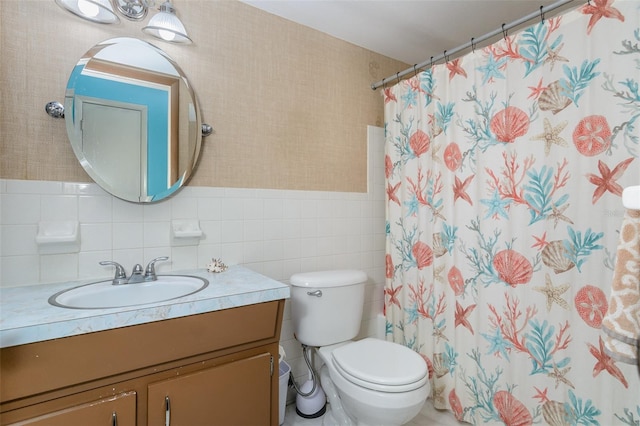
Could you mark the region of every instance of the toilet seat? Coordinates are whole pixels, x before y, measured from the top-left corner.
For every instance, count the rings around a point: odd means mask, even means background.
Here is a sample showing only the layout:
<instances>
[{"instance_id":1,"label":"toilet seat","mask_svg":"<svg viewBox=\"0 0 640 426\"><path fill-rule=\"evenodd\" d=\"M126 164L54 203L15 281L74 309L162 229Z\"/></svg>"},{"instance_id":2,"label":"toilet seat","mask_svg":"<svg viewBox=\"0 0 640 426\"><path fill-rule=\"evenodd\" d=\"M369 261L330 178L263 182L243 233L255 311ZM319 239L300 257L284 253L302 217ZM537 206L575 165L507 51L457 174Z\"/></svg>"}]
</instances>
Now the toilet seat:
<instances>
[{"instance_id":1,"label":"toilet seat","mask_svg":"<svg viewBox=\"0 0 640 426\"><path fill-rule=\"evenodd\" d=\"M426 363L423 358L412 350L404 346L378 339L367 338L362 340L353 342L339 347L332 351L331 360L336 369L344 378L353 383L368 389L384 392L408 392L424 386L428 379L428 372Z\"/></svg>"}]
</instances>

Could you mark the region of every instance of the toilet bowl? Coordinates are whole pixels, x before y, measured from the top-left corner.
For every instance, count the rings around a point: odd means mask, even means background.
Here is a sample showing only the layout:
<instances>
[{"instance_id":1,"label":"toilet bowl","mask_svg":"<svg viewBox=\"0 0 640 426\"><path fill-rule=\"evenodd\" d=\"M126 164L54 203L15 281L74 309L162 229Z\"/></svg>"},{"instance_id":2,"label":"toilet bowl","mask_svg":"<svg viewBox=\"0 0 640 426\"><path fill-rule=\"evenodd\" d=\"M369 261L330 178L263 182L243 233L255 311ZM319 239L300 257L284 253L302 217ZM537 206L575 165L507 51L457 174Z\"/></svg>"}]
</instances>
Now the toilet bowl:
<instances>
[{"instance_id":1,"label":"toilet bowl","mask_svg":"<svg viewBox=\"0 0 640 426\"><path fill-rule=\"evenodd\" d=\"M364 302L364 286L368 278L364 272L355 270L337 270L296 274L291 277L291 313L295 338L304 345L315 348L324 364L320 375L331 406L332 415L341 417L333 423L346 426L351 424L395 426L405 424L418 414L425 402L430 390L427 365L424 359L412 350L402 345L378 339L370 338L353 341L359 331Z\"/></svg>"},{"instance_id":2,"label":"toilet bowl","mask_svg":"<svg viewBox=\"0 0 640 426\"><path fill-rule=\"evenodd\" d=\"M377 425L392 426L405 424L416 416L422 408L428 396L430 388L426 363L419 355L402 345L371 338L367 338L359 341L346 342L319 348L318 352L329 373L329 377L336 389L345 413L358 425Z\"/></svg>"}]
</instances>

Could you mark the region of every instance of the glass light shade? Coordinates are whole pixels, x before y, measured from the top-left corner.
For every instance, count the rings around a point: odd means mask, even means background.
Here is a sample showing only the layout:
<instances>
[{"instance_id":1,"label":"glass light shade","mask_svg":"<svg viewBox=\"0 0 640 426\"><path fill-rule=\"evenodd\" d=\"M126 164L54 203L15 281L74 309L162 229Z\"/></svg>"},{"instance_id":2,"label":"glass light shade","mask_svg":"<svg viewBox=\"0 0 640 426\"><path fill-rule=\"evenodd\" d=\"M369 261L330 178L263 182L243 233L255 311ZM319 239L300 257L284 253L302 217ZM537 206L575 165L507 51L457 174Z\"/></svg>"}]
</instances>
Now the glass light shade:
<instances>
[{"instance_id":1,"label":"glass light shade","mask_svg":"<svg viewBox=\"0 0 640 426\"><path fill-rule=\"evenodd\" d=\"M68 11L82 18L93 22L102 23L118 23L119 19L112 7L110 0L55 0L58 5Z\"/></svg>"},{"instance_id":2,"label":"glass light shade","mask_svg":"<svg viewBox=\"0 0 640 426\"><path fill-rule=\"evenodd\" d=\"M150 19L148 25L143 28L142 31L163 40L178 43L191 43L192 41L189 37L183 24L175 14L175 10L168 0L159 7L159 12Z\"/></svg>"}]
</instances>

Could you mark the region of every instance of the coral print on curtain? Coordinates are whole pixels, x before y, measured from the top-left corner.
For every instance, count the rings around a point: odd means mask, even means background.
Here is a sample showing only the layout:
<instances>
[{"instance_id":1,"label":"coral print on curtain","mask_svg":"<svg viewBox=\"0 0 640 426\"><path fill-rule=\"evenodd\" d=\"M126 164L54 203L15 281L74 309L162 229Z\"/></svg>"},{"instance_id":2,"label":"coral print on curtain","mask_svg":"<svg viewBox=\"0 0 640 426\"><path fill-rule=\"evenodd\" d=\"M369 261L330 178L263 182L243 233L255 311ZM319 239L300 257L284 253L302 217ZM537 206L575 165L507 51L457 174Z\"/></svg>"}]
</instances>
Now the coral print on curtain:
<instances>
[{"instance_id":1,"label":"coral print on curtain","mask_svg":"<svg viewBox=\"0 0 640 426\"><path fill-rule=\"evenodd\" d=\"M549 18L457 59L436 66L384 90L387 197L387 237L385 307L388 338L420 353L428 364L435 407L451 410L458 419L472 424L640 425L640 377L637 366L614 360L606 351L600 328L607 311L620 225L625 212L620 196L624 187L640 184L640 1L592 0L560 16Z\"/></svg>"}]
</instances>

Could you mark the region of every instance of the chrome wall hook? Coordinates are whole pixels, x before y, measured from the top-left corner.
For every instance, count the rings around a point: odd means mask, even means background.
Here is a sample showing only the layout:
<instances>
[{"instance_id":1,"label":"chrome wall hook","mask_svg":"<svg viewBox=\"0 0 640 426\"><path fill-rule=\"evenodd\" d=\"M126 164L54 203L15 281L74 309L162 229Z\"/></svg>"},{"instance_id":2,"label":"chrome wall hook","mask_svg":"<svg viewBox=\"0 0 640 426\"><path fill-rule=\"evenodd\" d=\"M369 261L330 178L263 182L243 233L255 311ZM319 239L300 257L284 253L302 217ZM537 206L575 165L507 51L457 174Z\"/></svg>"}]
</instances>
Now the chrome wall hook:
<instances>
[{"instance_id":1,"label":"chrome wall hook","mask_svg":"<svg viewBox=\"0 0 640 426\"><path fill-rule=\"evenodd\" d=\"M213 132L214 131L212 126L208 124L204 123L201 125L202 137L206 137L212 134Z\"/></svg>"},{"instance_id":2,"label":"chrome wall hook","mask_svg":"<svg viewBox=\"0 0 640 426\"><path fill-rule=\"evenodd\" d=\"M54 118L64 118L64 106L60 103L56 101L52 101L48 103L47 103L45 107L45 112L46 110L47 114Z\"/></svg>"}]
</instances>

